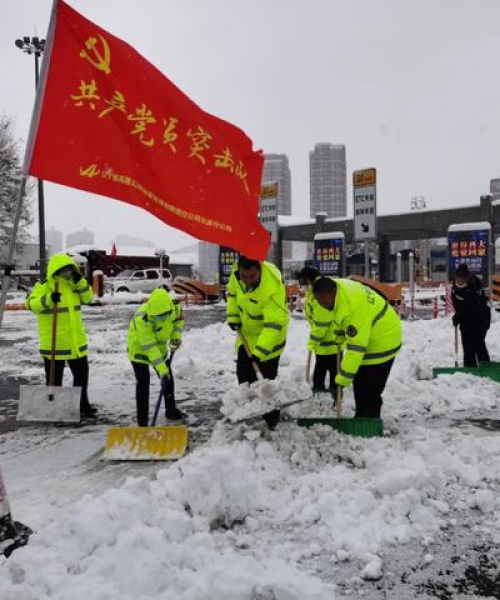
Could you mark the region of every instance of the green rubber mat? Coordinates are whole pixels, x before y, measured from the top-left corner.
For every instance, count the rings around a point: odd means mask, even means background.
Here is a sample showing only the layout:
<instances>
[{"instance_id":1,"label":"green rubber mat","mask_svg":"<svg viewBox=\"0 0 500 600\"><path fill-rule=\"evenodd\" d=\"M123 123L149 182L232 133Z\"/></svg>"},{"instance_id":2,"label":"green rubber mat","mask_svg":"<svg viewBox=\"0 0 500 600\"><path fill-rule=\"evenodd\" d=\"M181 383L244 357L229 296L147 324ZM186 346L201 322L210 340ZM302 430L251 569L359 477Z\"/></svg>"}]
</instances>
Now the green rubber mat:
<instances>
[{"instance_id":1,"label":"green rubber mat","mask_svg":"<svg viewBox=\"0 0 500 600\"><path fill-rule=\"evenodd\" d=\"M323 424L328 426L337 431L350 435L367 438L372 437L382 437L384 432L383 419L377 419L359 418L345 419L322 417L308 417L306 418L299 418L296 423L300 426L308 428L318 424Z\"/></svg>"}]
</instances>

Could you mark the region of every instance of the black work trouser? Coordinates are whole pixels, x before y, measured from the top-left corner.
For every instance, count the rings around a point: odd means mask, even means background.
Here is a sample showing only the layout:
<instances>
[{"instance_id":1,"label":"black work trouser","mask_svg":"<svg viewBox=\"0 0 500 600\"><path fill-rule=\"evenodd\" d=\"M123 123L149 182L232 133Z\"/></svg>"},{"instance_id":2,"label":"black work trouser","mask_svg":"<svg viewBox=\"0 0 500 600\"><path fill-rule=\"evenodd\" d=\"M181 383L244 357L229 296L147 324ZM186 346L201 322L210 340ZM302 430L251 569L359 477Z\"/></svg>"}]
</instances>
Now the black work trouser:
<instances>
[{"instance_id":1,"label":"black work trouser","mask_svg":"<svg viewBox=\"0 0 500 600\"><path fill-rule=\"evenodd\" d=\"M55 360L55 369L54 386L62 386L65 364L67 362L73 376L73 386L77 387L81 387L80 410L82 410L89 405L88 393L89 367L87 356L75 359L67 360ZM50 385L50 359L44 357L44 366L46 378L46 385Z\"/></svg>"},{"instance_id":2,"label":"black work trouser","mask_svg":"<svg viewBox=\"0 0 500 600\"><path fill-rule=\"evenodd\" d=\"M150 388L150 369L148 364L139 363L131 361L136 380L136 406L137 422L139 426L149 426L149 410ZM175 386L172 369L170 375L167 388L164 399L165 406L165 410L170 409L175 407ZM167 366L169 365L167 360Z\"/></svg>"},{"instance_id":3,"label":"black work trouser","mask_svg":"<svg viewBox=\"0 0 500 600\"><path fill-rule=\"evenodd\" d=\"M333 392L335 391L335 379L337 372L337 354L325 355L321 355L315 354L315 363L313 375L313 388L315 391L322 390L326 390L326 376L329 375L329 390Z\"/></svg>"},{"instance_id":4,"label":"black work trouser","mask_svg":"<svg viewBox=\"0 0 500 600\"><path fill-rule=\"evenodd\" d=\"M237 366L236 371L239 384L246 383L252 383L258 380L251 361L247 355L244 346L240 346L238 351L237 360ZM256 360L264 379L273 380L277 378L280 356L266 361ZM280 410L276 409L264 415L263 417L270 429L274 429L278 423L280 418Z\"/></svg>"},{"instance_id":5,"label":"black work trouser","mask_svg":"<svg viewBox=\"0 0 500 600\"><path fill-rule=\"evenodd\" d=\"M361 366L356 374L353 383L356 410L355 415L356 418L380 418L382 403L382 394L389 376L390 371L394 362L394 358L381 364Z\"/></svg>"},{"instance_id":6,"label":"black work trouser","mask_svg":"<svg viewBox=\"0 0 500 600\"><path fill-rule=\"evenodd\" d=\"M483 328L476 329L461 329L461 334L464 357L464 367L474 367L478 366L478 362L490 362L490 357L485 342L485 338L488 331Z\"/></svg>"}]
</instances>

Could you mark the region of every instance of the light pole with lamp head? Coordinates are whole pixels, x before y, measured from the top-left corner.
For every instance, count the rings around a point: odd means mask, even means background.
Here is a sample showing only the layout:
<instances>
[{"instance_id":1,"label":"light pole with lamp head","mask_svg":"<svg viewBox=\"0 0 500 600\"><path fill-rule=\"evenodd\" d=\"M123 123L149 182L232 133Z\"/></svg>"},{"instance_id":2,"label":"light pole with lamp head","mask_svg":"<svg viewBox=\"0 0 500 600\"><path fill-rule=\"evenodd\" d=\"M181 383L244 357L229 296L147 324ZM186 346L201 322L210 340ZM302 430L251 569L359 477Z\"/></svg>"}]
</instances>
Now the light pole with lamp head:
<instances>
[{"instance_id":1,"label":"light pole with lamp head","mask_svg":"<svg viewBox=\"0 0 500 600\"><path fill-rule=\"evenodd\" d=\"M44 204L44 194L43 181L38 178L38 202L39 224L39 250L40 278L43 279L45 275L46 267L45 225ZM30 38L26 36L21 39L15 40L15 45L24 52L29 55L34 55L35 59L35 87L37 90L39 79L39 60L45 49L45 40L35 36Z\"/></svg>"}]
</instances>

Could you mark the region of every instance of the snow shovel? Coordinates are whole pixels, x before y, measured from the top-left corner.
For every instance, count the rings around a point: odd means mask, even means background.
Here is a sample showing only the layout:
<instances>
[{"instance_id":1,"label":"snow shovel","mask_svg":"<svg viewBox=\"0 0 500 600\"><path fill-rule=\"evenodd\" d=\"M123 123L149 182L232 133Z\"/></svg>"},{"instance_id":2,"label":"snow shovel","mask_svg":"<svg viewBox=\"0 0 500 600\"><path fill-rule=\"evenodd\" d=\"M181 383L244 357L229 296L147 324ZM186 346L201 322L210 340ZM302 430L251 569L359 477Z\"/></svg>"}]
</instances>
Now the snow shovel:
<instances>
[{"instance_id":1,"label":"snow shovel","mask_svg":"<svg viewBox=\"0 0 500 600\"><path fill-rule=\"evenodd\" d=\"M149 427L117 427L109 428L102 459L120 461L145 460L176 460L182 457L185 453L188 440L188 431L185 424L161 426L155 426L161 404L164 397L164 390L161 389L155 408L154 414ZM174 354L173 352L170 359L170 364Z\"/></svg>"},{"instance_id":2,"label":"snow shovel","mask_svg":"<svg viewBox=\"0 0 500 600\"><path fill-rule=\"evenodd\" d=\"M343 408L343 387L336 384L334 408L335 406L338 418L324 417L312 417L300 418L296 421L299 426L309 428L315 425L320 424L327 425L333 429L342 433L349 435L361 437L383 437L383 421L379 418L351 418L353 419L342 418ZM337 372L339 372L342 355L339 351L337 354Z\"/></svg>"},{"instance_id":3,"label":"snow shovel","mask_svg":"<svg viewBox=\"0 0 500 600\"><path fill-rule=\"evenodd\" d=\"M240 329L237 329L237 334L243 345L248 358L251 362L256 374L258 381L263 381L264 378L257 363L252 360L252 354L247 341ZM270 410L266 410L266 412L258 412L247 415L234 420L228 417L223 419L223 423L237 424L255 419L263 418ZM307 398L299 398L291 401L280 403L280 405L274 408L281 410L300 403L304 401Z\"/></svg>"},{"instance_id":4,"label":"snow shovel","mask_svg":"<svg viewBox=\"0 0 500 600\"><path fill-rule=\"evenodd\" d=\"M54 302L52 317L51 354L49 386L33 386L21 385L17 417L17 421L56 422L80 423L80 407L81 387L69 387L55 386L55 352L57 328L58 303ZM59 283L55 282L55 293L59 292Z\"/></svg>"}]
</instances>

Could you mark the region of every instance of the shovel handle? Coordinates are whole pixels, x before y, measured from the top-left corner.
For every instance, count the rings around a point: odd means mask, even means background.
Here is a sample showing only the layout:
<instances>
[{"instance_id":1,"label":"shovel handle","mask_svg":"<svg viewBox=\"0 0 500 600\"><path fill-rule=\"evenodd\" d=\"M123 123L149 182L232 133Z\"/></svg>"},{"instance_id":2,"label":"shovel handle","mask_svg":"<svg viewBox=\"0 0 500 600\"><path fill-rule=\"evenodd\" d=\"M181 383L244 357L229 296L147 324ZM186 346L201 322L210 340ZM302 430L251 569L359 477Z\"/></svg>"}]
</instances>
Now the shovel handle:
<instances>
[{"instance_id":1,"label":"shovel handle","mask_svg":"<svg viewBox=\"0 0 500 600\"><path fill-rule=\"evenodd\" d=\"M263 376L258 365L252 358L252 354L250 348L246 339L240 328L236 330L239 338L244 347L246 354L252 365L257 378L257 380L262 380Z\"/></svg>"},{"instance_id":2,"label":"shovel handle","mask_svg":"<svg viewBox=\"0 0 500 600\"><path fill-rule=\"evenodd\" d=\"M151 427L154 427L156 424L162 399L163 397L163 391L161 388L159 395L155 408L154 414L150 424Z\"/></svg>"},{"instance_id":3,"label":"shovel handle","mask_svg":"<svg viewBox=\"0 0 500 600\"><path fill-rule=\"evenodd\" d=\"M49 382L50 386L53 386L55 382L55 352L57 329L57 313L58 303L54 301L53 314L52 325L51 348L51 354L50 371ZM59 291L59 283L57 280L55 283L55 291L56 295Z\"/></svg>"},{"instance_id":4,"label":"shovel handle","mask_svg":"<svg viewBox=\"0 0 500 600\"><path fill-rule=\"evenodd\" d=\"M455 367L457 367L459 366L458 355L458 326L455 326L455 343L454 341L455 347Z\"/></svg>"},{"instance_id":5,"label":"shovel handle","mask_svg":"<svg viewBox=\"0 0 500 600\"><path fill-rule=\"evenodd\" d=\"M336 409L338 418L342 418L343 408L343 387L339 385L335 385L335 396L336 394L335 405ZM338 351L336 357L337 369L337 373L340 373L340 368L342 355L342 351Z\"/></svg>"},{"instance_id":6,"label":"shovel handle","mask_svg":"<svg viewBox=\"0 0 500 600\"><path fill-rule=\"evenodd\" d=\"M151 421L150 426L153 427L156 425L157 420L163 396L164 396L163 389L160 389L159 397L158 398L152 420ZM175 350L170 353L170 358L169 356L168 363L169 369L171 369L171 364L176 351ZM170 373L170 377L172 377L171 371Z\"/></svg>"},{"instance_id":7,"label":"shovel handle","mask_svg":"<svg viewBox=\"0 0 500 600\"><path fill-rule=\"evenodd\" d=\"M310 381L310 374L311 364L312 352L313 351L309 350L308 351L306 366L306 382L309 383Z\"/></svg>"}]
</instances>

